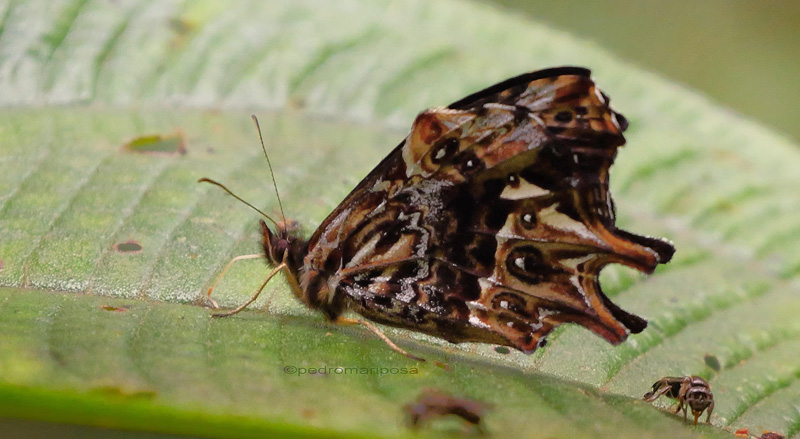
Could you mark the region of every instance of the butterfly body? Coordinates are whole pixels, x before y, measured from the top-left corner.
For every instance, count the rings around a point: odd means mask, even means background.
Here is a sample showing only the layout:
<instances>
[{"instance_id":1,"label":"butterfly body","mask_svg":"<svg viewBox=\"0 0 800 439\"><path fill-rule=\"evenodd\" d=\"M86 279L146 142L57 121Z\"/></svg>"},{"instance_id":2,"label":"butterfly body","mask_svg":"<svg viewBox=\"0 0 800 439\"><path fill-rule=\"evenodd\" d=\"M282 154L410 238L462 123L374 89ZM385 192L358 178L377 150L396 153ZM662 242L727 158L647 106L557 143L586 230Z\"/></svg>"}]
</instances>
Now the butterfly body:
<instances>
[{"instance_id":1,"label":"butterfly body","mask_svg":"<svg viewBox=\"0 0 800 439\"><path fill-rule=\"evenodd\" d=\"M617 307L600 290L598 274L607 263L621 263L649 273L670 259L675 249L665 240L630 234L615 227L614 206L608 188L608 171L624 139L625 119L608 107L608 98L597 90L586 69L565 67L533 72L510 79L444 107L429 109L418 115L408 136L367 176L323 222L308 241L283 230L273 232L262 222L264 250L271 264L286 263L290 276L296 280L295 293L305 305L321 311L332 321L349 309L375 322L427 333L452 342L478 342L508 345L530 354L544 343L546 335L563 322L577 322L615 344L644 329L646 321Z\"/></svg>"}]
</instances>

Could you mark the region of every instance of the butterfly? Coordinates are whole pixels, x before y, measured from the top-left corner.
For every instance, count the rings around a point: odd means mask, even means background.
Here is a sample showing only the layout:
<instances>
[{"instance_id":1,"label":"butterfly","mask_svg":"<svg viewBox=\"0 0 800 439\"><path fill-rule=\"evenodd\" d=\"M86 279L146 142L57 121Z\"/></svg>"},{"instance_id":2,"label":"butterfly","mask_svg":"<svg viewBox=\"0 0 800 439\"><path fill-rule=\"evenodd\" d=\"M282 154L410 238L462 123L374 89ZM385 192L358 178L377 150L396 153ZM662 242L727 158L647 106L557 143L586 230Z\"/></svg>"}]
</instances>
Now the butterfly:
<instances>
[{"instance_id":1,"label":"butterfly","mask_svg":"<svg viewBox=\"0 0 800 439\"><path fill-rule=\"evenodd\" d=\"M615 227L615 208L609 189L609 171L619 148L625 143L626 118L609 108L609 98L596 87L587 68L557 67L518 75L443 107L427 109L417 116L407 137L372 170L306 240L284 225L271 228L261 220L263 252L274 269L250 301L223 316L233 314L253 302L270 278L283 271L296 298L331 321L342 321L345 311L352 311L373 322L421 332L455 343L476 342L508 346L529 354L545 344L547 335L562 323L578 323L615 345L646 328L647 321L616 306L600 289L599 272L608 263L620 263L648 273L671 259L675 248L666 240L633 234ZM358 320L399 351L404 353L366 320Z\"/></svg>"}]
</instances>

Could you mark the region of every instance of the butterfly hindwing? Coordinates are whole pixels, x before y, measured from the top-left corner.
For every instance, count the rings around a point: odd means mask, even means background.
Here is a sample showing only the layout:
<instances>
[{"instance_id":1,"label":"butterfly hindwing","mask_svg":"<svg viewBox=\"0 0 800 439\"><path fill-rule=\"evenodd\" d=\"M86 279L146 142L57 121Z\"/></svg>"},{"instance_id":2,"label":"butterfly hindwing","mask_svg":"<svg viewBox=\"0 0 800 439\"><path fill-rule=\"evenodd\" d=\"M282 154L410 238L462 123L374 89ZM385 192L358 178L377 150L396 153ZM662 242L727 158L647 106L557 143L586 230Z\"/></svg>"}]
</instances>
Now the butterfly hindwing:
<instances>
[{"instance_id":1,"label":"butterfly hindwing","mask_svg":"<svg viewBox=\"0 0 800 439\"><path fill-rule=\"evenodd\" d=\"M531 353L551 330L564 322L579 323L615 344L644 328L647 322L618 308L601 291L598 278L602 266L619 262L647 272L670 259L673 247L661 239L638 236L616 229L613 202L608 190L608 173L628 122L608 107L608 99L595 86L586 69L560 68L525 74L493 86L445 107L426 110L417 117L409 135L333 212L312 237L301 280L305 289L315 289L342 309L349 308L374 321L423 331L454 342L474 341L509 345Z\"/></svg>"}]
</instances>

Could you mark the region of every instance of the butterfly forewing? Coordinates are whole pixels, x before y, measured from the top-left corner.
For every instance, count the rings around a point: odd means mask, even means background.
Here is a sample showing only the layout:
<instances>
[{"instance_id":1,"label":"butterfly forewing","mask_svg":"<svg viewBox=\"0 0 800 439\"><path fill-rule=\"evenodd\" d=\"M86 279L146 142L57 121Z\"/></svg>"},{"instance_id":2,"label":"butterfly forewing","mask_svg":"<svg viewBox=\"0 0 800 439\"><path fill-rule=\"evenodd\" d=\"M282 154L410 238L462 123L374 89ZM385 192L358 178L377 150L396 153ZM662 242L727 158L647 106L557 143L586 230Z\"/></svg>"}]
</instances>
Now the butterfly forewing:
<instances>
[{"instance_id":1,"label":"butterfly forewing","mask_svg":"<svg viewBox=\"0 0 800 439\"><path fill-rule=\"evenodd\" d=\"M670 259L673 249L668 242L616 230L613 203L608 190L608 173L618 148L626 142L622 134L628 122L608 107L608 98L596 88L586 69L562 68L530 73L505 81L448 106L424 111L416 119L408 137L345 199L312 236L300 275L302 287L333 315L348 308L378 322L425 332L454 342L471 341L504 344L531 353L555 327L566 322L579 323L615 344L644 329L647 322L618 308L601 291L597 275L607 263L622 263L647 272Z\"/></svg>"}]
</instances>

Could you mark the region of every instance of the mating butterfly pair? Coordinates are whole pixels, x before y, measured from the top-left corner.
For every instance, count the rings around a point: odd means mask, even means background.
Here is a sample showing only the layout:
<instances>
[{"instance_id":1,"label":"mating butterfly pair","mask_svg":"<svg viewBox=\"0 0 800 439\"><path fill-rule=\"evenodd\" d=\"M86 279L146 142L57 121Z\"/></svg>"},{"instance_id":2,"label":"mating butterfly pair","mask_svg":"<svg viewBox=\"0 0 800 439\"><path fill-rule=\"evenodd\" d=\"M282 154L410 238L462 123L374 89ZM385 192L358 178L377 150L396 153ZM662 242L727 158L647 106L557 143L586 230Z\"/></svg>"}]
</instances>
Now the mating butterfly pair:
<instances>
[{"instance_id":1,"label":"mating butterfly pair","mask_svg":"<svg viewBox=\"0 0 800 439\"><path fill-rule=\"evenodd\" d=\"M335 321L348 309L374 322L423 332L453 342L479 342L510 346L529 354L544 343L546 335L563 322L576 322L615 344L646 328L646 321L617 307L601 291L598 274L607 263L620 263L651 274L658 264L669 262L675 248L665 240L631 234L615 227L614 205L609 190L609 169L624 138L627 121L609 107L609 99L597 89L586 68L562 67L522 74L466 97L446 107L429 109L418 115L408 136L357 186L306 241L283 226L273 231L262 220L263 246L268 262L284 272L296 296L306 305Z\"/></svg>"}]
</instances>

